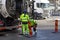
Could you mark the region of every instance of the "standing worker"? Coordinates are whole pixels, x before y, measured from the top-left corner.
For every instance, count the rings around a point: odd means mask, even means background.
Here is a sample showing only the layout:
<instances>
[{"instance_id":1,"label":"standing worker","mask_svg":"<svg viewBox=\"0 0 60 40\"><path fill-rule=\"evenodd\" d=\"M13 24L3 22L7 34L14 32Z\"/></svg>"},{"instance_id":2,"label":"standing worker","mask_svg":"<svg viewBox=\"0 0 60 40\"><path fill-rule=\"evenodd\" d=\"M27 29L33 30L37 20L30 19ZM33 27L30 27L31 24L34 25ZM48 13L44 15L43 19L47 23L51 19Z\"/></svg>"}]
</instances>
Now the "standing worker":
<instances>
[{"instance_id":1,"label":"standing worker","mask_svg":"<svg viewBox=\"0 0 60 40\"><path fill-rule=\"evenodd\" d=\"M23 35L27 34L28 36L29 32L28 23L29 19L29 15L28 15L26 10L25 9L23 14L22 12L22 16L21 14L20 19L22 23L22 33Z\"/></svg>"}]
</instances>

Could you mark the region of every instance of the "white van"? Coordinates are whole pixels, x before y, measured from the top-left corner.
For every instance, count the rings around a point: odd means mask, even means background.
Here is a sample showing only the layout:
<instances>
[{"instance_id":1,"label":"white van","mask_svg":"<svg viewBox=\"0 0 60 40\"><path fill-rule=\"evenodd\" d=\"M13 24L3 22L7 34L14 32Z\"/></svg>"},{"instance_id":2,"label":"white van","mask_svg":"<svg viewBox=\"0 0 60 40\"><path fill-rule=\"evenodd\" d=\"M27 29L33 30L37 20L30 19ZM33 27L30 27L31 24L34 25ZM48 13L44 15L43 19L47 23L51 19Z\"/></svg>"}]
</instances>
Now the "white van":
<instances>
[{"instance_id":1,"label":"white van","mask_svg":"<svg viewBox=\"0 0 60 40\"><path fill-rule=\"evenodd\" d=\"M49 6L50 2L47 0L33 0L35 1L34 4L34 10L35 8L34 13L37 13L39 16L39 13L41 17L42 16L44 18L50 17L50 13L49 15L50 10Z\"/></svg>"}]
</instances>

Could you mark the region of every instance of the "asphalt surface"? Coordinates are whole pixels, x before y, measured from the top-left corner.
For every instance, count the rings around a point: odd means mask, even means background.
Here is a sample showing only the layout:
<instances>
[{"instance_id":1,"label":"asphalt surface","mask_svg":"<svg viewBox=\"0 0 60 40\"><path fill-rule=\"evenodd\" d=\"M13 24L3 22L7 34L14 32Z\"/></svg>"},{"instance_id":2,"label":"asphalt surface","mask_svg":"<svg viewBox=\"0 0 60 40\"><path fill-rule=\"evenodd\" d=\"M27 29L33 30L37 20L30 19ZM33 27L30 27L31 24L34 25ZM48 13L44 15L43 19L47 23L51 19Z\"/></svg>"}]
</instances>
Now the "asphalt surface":
<instances>
[{"instance_id":1,"label":"asphalt surface","mask_svg":"<svg viewBox=\"0 0 60 40\"><path fill-rule=\"evenodd\" d=\"M43 30L37 29L37 35L29 38L30 37L22 36L24 35L19 35L19 32L15 31L11 31L5 32L5 35L0 35L0 40L60 40L60 32L54 33L56 31L52 30L45 30L47 29ZM59 29L59 31L60 31L60 30Z\"/></svg>"},{"instance_id":2,"label":"asphalt surface","mask_svg":"<svg viewBox=\"0 0 60 40\"><path fill-rule=\"evenodd\" d=\"M20 30L19 32L15 31L6 31L0 32L1 36L0 34L0 40L60 40L60 20L59 23L59 28L57 29L59 29L57 33L56 34L54 30L55 26L55 21L54 20L50 21L52 20L37 20L38 25L37 28L37 35L34 36L29 38L29 37L24 36L22 35L18 35L20 34ZM1 35L1 33L2 33L2 34ZM5 35L2 35L3 34Z\"/></svg>"}]
</instances>

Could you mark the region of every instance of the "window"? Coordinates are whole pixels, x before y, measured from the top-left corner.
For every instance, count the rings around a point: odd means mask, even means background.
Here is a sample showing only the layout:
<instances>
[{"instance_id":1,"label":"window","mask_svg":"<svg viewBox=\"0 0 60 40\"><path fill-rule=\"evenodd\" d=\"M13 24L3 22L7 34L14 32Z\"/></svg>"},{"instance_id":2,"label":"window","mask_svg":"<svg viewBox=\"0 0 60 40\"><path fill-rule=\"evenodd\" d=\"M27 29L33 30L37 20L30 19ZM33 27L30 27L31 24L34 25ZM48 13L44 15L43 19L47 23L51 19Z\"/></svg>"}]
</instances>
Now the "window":
<instances>
[{"instance_id":1,"label":"window","mask_svg":"<svg viewBox=\"0 0 60 40\"><path fill-rule=\"evenodd\" d=\"M37 7L40 8L45 8L49 7L49 3L37 3Z\"/></svg>"},{"instance_id":2,"label":"window","mask_svg":"<svg viewBox=\"0 0 60 40\"><path fill-rule=\"evenodd\" d=\"M38 4L37 2L37 7L40 8L39 2Z\"/></svg>"},{"instance_id":3,"label":"window","mask_svg":"<svg viewBox=\"0 0 60 40\"><path fill-rule=\"evenodd\" d=\"M0 0L0 5L2 2L2 0Z\"/></svg>"}]
</instances>

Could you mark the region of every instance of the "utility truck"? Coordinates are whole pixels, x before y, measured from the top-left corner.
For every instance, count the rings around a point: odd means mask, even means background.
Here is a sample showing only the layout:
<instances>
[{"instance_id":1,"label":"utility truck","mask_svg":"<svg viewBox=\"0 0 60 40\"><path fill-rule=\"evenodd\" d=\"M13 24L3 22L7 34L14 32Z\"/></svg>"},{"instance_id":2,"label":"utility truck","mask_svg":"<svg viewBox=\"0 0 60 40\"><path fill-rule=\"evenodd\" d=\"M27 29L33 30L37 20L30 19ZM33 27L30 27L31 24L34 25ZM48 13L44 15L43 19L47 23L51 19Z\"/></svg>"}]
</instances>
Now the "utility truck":
<instances>
[{"instance_id":1,"label":"utility truck","mask_svg":"<svg viewBox=\"0 0 60 40\"><path fill-rule=\"evenodd\" d=\"M15 20L19 18L18 17L21 12L21 8L22 0L0 0L0 27L1 31L3 29L15 29L17 26L17 20Z\"/></svg>"}]
</instances>

